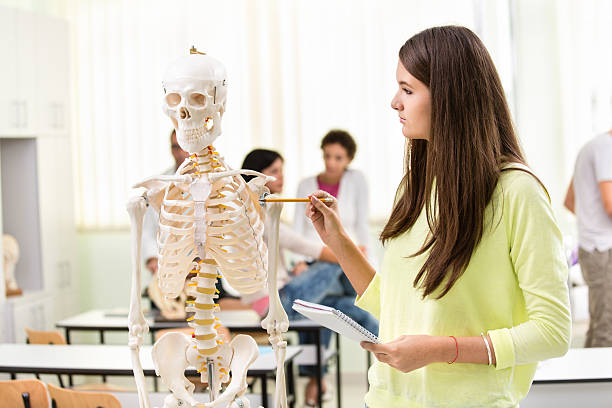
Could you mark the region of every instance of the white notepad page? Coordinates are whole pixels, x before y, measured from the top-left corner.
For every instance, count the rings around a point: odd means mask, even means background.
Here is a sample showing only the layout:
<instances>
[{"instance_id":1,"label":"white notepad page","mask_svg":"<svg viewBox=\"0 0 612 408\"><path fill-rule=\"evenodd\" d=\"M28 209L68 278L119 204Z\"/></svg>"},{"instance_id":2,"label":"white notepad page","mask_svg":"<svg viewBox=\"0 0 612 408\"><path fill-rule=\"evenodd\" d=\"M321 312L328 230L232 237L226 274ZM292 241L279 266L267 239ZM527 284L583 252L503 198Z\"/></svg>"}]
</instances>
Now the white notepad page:
<instances>
[{"instance_id":1,"label":"white notepad page","mask_svg":"<svg viewBox=\"0 0 612 408\"><path fill-rule=\"evenodd\" d=\"M348 316L336 309L326 306L297 299L293 303L292 308L296 311L303 315L327 328L336 332L355 341L366 341L376 343L380 343L378 337L356 322Z\"/></svg>"}]
</instances>

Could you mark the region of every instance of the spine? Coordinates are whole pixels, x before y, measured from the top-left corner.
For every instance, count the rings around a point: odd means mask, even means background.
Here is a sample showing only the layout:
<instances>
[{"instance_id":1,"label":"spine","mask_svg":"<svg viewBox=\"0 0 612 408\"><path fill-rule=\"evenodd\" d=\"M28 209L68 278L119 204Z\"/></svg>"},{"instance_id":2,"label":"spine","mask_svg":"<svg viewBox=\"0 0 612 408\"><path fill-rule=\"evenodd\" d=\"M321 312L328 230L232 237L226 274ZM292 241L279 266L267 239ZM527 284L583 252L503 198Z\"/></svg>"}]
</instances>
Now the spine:
<instances>
[{"instance_id":1,"label":"spine","mask_svg":"<svg viewBox=\"0 0 612 408\"><path fill-rule=\"evenodd\" d=\"M216 330L220 325L214 313L218 306L213 302L217 298L216 281L219 276L215 265L204 263L201 261L196 264L194 270L197 274L192 280L191 284L195 284L195 291L191 292L195 296L195 300L188 301L188 305L187 311L195 314L188 319L189 325L195 330L193 335L198 352L203 359L203 364L207 357L216 353L222 341Z\"/></svg>"}]
</instances>

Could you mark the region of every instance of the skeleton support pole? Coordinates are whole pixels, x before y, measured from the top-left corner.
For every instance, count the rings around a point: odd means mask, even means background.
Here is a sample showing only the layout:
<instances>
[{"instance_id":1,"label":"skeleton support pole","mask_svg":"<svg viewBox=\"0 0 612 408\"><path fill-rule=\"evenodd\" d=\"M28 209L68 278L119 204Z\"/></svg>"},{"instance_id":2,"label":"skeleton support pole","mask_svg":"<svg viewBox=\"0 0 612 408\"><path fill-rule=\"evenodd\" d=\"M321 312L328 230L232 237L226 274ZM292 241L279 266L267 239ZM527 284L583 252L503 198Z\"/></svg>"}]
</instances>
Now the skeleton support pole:
<instances>
[{"instance_id":1,"label":"skeleton support pole","mask_svg":"<svg viewBox=\"0 0 612 408\"><path fill-rule=\"evenodd\" d=\"M131 350L132 365L139 398L139 404L140 408L150 408L150 403L146 388L145 380L139 354L141 345L143 341L143 335L148 332L148 326L142 311L141 298L141 243L143 219L146 209L145 197L139 196L129 200L127 207L131 222L132 252L132 281L130 307L128 318L129 334L129 340L128 344Z\"/></svg>"}]
</instances>

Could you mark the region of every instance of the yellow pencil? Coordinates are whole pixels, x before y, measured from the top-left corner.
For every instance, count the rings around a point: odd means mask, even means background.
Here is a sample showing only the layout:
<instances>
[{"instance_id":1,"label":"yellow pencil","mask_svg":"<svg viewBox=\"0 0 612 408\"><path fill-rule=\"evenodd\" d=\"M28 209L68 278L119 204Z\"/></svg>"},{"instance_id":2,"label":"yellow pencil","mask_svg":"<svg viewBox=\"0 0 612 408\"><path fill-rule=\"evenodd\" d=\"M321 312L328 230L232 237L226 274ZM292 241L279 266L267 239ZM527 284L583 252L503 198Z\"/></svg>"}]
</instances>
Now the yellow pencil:
<instances>
[{"instance_id":1,"label":"yellow pencil","mask_svg":"<svg viewBox=\"0 0 612 408\"><path fill-rule=\"evenodd\" d=\"M309 198L302 199L298 198L284 199L269 199L265 198L267 199L260 199L260 201L265 202L302 202L306 203L311 202ZM325 202L332 202L334 198L327 197L325 198L320 198L320 201Z\"/></svg>"}]
</instances>

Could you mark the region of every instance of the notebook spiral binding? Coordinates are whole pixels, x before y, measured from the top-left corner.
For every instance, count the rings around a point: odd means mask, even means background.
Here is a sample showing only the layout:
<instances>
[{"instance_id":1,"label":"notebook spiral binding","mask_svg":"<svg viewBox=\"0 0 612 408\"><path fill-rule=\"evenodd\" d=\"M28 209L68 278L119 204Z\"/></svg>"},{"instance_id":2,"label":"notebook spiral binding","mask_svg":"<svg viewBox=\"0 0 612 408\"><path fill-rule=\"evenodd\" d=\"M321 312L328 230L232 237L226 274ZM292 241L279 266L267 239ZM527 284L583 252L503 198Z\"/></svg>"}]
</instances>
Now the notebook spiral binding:
<instances>
[{"instance_id":1,"label":"notebook spiral binding","mask_svg":"<svg viewBox=\"0 0 612 408\"><path fill-rule=\"evenodd\" d=\"M368 338L371 342L378 343L378 337L368 330L356 322L350 317L337 309L333 309L332 312L341 319L347 323L353 328Z\"/></svg>"}]
</instances>

